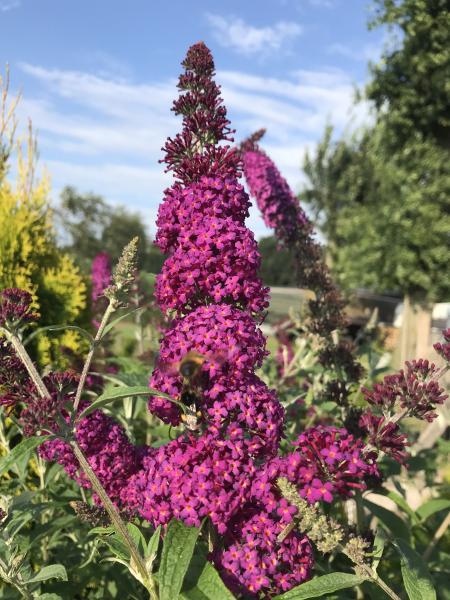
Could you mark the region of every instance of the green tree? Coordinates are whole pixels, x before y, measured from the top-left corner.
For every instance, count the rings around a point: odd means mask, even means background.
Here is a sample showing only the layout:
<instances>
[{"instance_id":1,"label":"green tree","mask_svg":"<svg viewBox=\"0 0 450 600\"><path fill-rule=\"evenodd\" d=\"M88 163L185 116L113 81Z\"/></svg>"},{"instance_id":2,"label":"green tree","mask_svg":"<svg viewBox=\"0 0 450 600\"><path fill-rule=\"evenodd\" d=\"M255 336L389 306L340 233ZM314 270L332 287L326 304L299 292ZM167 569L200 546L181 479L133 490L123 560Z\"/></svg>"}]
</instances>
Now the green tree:
<instances>
[{"instance_id":1,"label":"green tree","mask_svg":"<svg viewBox=\"0 0 450 600\"><path fill-rule=\"evenodd\" d=\"M259 240L258 245L261 256L261 266L259 274L265 284L271 286L291 286L296 287L297 281L294 262L290 252L286 249L277 247L278 241L273 235Z\"/></svg>"},{"instance_id":2,"label":"green tree","mask_svg":"<svg viewBox=\"0 0 450 600\"><path fill-rule=\"evenodd\" d=\"M314 157L306 156L304 167L309 181L303 199L309 202L327 239L333 266L342 284L347 287L367 287L381 291L398 291L418 301L448 300L450 289L449 267L450 195L450 154L448 146L450 98L450 10L447 2L436 0L379 0L375 23L401 27L402 37L387 48L380 63L372 68L372 79L367 88L367 97L374 102L376 119L373 126L352 137L334 141L328 128ZM424 92L428 84L431 92ZM426 96L426 109L422 104Z\"/></svg>"},{"instance_id":3,"label":"green tree","mask_svg":"<svg viewBox=\"0 0 450 600\"><path fill-rule=\"evenodd\" d=\"M121 254L123 247L136 235L139 239L138 268L154 273L159 271L164 260L162 253L152 244L147 235L145 226L140 215L129 211L121 206L115 207L110 205L100 196L91 193L81 194L74 188L68 186L62 191L60 206L58 212L61 232L66 250L72 254L84 272L89 272L93 257L101 251L106 252L110 255L113 263L117 261Z\"/></svg>"}]
</instances>

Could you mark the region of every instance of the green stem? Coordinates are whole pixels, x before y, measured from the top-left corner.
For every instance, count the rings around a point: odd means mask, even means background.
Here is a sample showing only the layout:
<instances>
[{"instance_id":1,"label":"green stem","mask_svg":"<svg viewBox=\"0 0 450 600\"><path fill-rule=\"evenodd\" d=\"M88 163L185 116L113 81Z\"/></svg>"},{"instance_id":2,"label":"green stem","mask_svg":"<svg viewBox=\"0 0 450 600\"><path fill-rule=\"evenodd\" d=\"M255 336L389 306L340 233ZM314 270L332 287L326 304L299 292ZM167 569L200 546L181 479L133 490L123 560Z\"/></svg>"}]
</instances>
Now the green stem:
<instances>
[{"instance_id":1,"label":"green stem","mask_svg":"<svg viewBox=\"0 0 450 600\"><path fill-rule=\"evenodd\" d=\"M81 398L84 387L89 371L96 347L97 342L101 339L105 328L110 317L115 310L115 306L111 300L105 312L95 337L94 342L86 358L83 368L79 383L78 385L74 402L74 410L77 411Z\"/></svg>"},{"instance_id":2,"label":"green stem","mask_svg":"<svg viewBox=\"0 0 450 600\"><path fill-rule=\"evenodd\" d=\"M7 338L13 346L17 354L23 363L42 398L48 398L51 396L28 353L19 338L13 333L4 330L6 333Z\"/></svg>"},{"instance_id":3,"label":"green stem","mask_svg":"<svg viewBox=\"0 0 450 600\"><path fill-rule=\"evenodd\" d=\"M99 497L109 516L118 534L122 537L130 552L131 560L134 564L141 578L143 585L149 590L151 600L158 600L153 577L147 571L144 560L140 554L125 524L115 506L111 501L76 441L72 441L71 444L75 455L81 467L90 481L93 489Z\"/></svg>"},{"instance_id":4,"label":"green stem","mask_svg":"<svg viewBox=\"0 0 450 600\"><path fill-rule=\"evenodd\" d=\"M379 587L393 600L402 600L379 576L371 567L364 563L356 563L350 555L346 552L345 547L340 544L337 546L337 550L347 556L358 568L358 570L363 571L370 581L371 581Z\"/></svg>"}]
</instances>

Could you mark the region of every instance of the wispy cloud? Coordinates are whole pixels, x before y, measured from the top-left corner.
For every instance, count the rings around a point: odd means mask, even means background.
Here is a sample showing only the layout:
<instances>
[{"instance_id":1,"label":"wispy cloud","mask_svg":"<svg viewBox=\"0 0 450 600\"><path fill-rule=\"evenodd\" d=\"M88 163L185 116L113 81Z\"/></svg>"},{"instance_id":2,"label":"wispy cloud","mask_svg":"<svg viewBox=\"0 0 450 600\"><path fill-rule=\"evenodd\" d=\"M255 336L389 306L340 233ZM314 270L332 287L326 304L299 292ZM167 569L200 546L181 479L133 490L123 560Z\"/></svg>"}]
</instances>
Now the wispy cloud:
<instances>
[{"instance_id":1,"label":"wispy cloud","mask_svg":"<svg viewBox=\"0 0 450 600\"><path fill-rule=\"evenodd\" d=\"M385 42L384 38L377 43L364 44L360 47L356 48L342 43L334 43L327 47L327 52L331 55L338 55L354 61L366 62L369 61L377 61L380 57Z\"/></svg>"},{"instance_id":2,"label":"wispy cloud","mask_svg":"<svg viewBox=\"0 0 450 600\"><path fill-rule=\"evenodd\" d=\"M7 12L14 9L19 8L21 5L21 0L0 0L0 12Z\"/></svg>"},{"instance_id":3,"label":"wispy cloud","mask_svg":"<svg viewBox=\"0 0 450 600\"><path fill-rule=\"evenodd\" d=\"M215 14L207 14L208 21L213 28L214 35L219 43L225 47L229 47L238 52L245 55L261 54L265 55L269 52L279 50L288 42L297 37L302 33L303 29L298 23L289 21L280 21L270 26L259 27L246 23L243 19L233 16L227 17Z\"/></svg>"},{"instance_id":4,"label":"wispy cloud","mask_svg":"<svg viewBox=\"0 0 450 600\"><path fill-rule=\"evenodd\" d=\"M56 193L66 184L74 185L85 191L93 191L116 203L126 203L130 208L141 211L149 225L153 222L164 188L171 183L158 161L165 138L179 130L179 124L169 108L176 91L176 82L168 79L149 83L124 81L119 78L103 77L84 72L45 68L37 65L21 64L21 69L34 80L35 95L26 95L20 106L22 122L30 115L38 133L42 160L49 168ZM362 104L353 109L353 82L344 72L337 70L302 70L283 78L263 77L240 71L219 71L216 80L222 84L223 97L239 139L264 126L269 131L263 145L274 158L294 189L298 190L302 179L300 167L305 150L312 147L322 134L327 119L341 132L352 117L357 124L366 118L368 108ZM266 231L254 209L249 223L258 236Z\"/></svg>"},{"instance_id":5,"label":"wispy cloud","mask_svg":"<svg viewBox=\"0 0 450 600\"><path fill-rule=\"evenodd\" d=\"M318 7L330 8L334 6L336 2L334 1L336 0L308 0L309 4L313 6Z\"/></svg>"}]
</instances>

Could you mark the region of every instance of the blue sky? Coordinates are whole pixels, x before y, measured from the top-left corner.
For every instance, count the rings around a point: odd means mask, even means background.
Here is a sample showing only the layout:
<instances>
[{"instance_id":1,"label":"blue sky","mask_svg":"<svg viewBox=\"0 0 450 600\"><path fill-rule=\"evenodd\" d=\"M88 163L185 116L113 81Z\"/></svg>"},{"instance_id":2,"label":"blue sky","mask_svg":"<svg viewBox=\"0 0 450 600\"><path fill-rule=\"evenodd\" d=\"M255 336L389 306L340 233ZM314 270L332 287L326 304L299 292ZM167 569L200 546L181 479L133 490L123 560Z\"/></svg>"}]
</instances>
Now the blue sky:
<instances>
[{"instance_id":1,"label":"blue sky","mask_svg":"<svg viewBox=\"0 0 450 600\"><path fill-rule=\"evenodd\" d=\"M366 81L368 60L376 60L381 52L384 36L381 30L369 32L366 25L371 3L364 0L198 0L172 0L167 2L147 0L0 0L0 58L10 64L12 89L23 91L19 114L22 124L30 116L38 135L41 163L50 172L55 200L64 185L73 185L83 192L91 191L142 213L153 236L155 215L164 189L170 182L158 161L166 136L177 132L180 126L170 112L181 61L189 45L199 40L205 41L212 50L223 95L238 141L261 126L269 130L263 144L296 191L301 189L302 175L300 167L305 149L312 149L321 137L327 120L334 124L338 133L367 119L368 107L364 105L353 106L354 87ZM254 209L248 223L259 238L266 230Z\"/></svg>"}]
</instances>

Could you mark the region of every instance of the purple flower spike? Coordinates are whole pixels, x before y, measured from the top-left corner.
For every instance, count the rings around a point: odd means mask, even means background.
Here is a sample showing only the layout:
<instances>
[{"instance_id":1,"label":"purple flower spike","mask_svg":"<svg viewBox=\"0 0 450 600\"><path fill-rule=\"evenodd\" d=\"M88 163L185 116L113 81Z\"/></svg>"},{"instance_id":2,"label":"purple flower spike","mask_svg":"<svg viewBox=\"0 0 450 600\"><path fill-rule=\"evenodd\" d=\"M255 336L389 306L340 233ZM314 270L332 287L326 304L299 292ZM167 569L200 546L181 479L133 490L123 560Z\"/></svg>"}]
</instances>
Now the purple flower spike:
<instances>
[{"instance_id":1,"label":"purple flower spike","mask_svg":"<svg viewBox=\"0 0 450 600\"><path fill-rule=\"evenodd\" d=\"M97 302L103 295L104 290L111 284L111 262L110 257L106 252L101 252L94 257L92 264L91 278L92 282L92 299L93 303Z\"/></svg>"}]
</instances>

